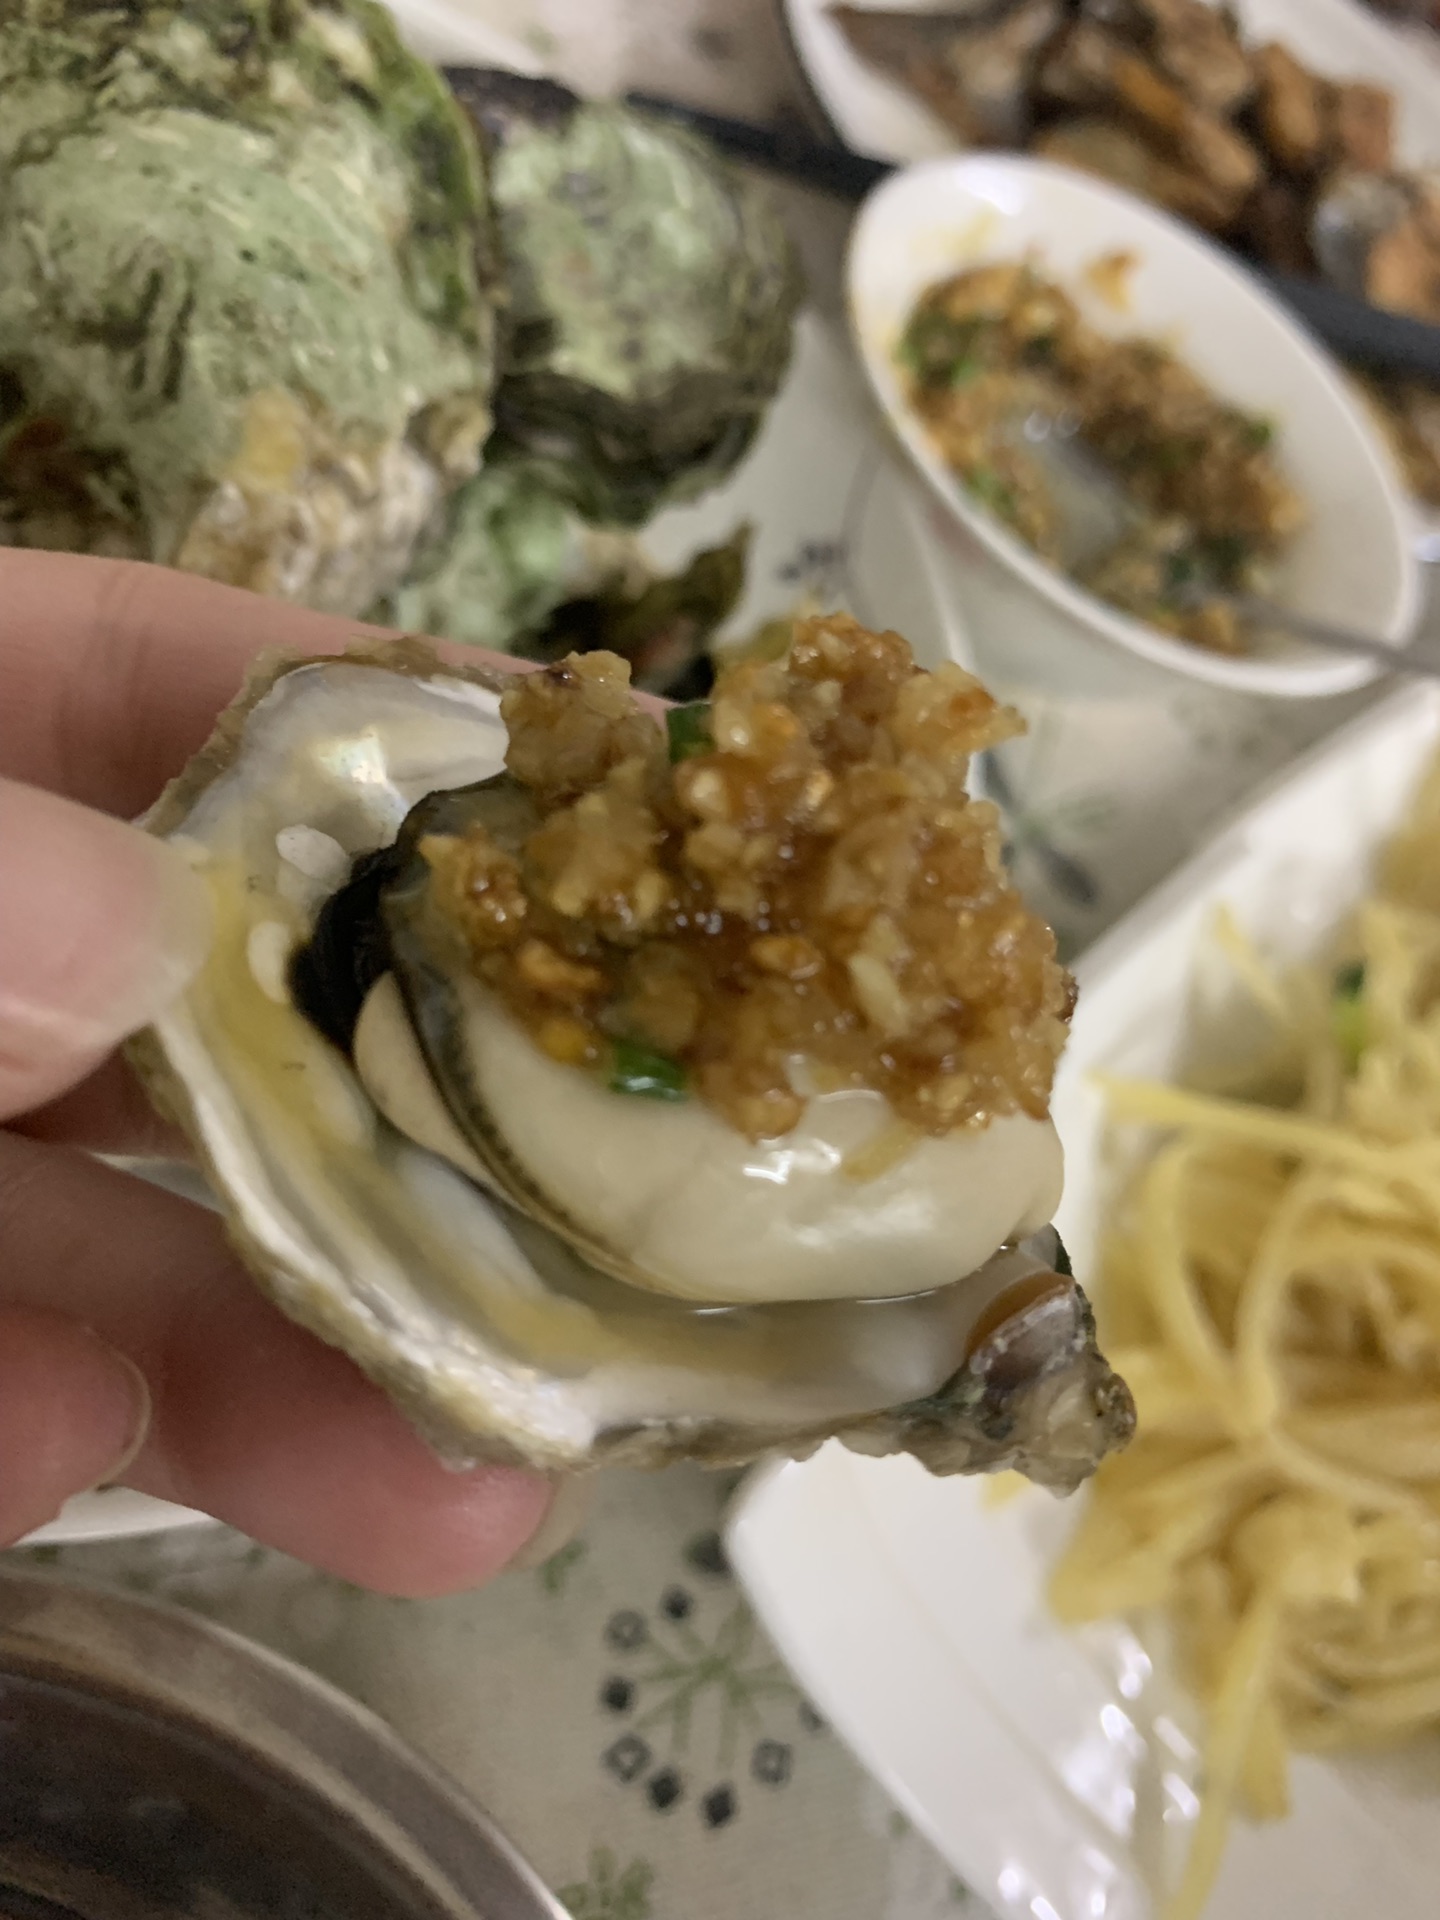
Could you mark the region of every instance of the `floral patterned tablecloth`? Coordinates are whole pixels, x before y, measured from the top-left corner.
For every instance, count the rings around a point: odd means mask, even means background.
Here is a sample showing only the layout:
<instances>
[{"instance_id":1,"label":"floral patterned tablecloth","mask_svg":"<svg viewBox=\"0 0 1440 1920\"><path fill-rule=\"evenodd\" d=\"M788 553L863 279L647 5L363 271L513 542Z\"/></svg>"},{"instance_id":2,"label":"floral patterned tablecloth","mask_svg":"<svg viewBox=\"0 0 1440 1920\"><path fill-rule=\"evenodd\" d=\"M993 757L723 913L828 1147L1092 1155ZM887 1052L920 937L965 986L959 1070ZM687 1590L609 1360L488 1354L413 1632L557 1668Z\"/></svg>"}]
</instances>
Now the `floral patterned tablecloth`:
<instances>
[{"instance_id":1,"label":"floral patterned tablecloth","mask_svg":"<svg viewBox=\"0 0 1440 1920\"><path fill-rule=\"evenodd\" d=\"M362 1699L469 1789L512 1835L578 1920L981 1920L986 1911L865 1775L788 1677L727 1570L719 1529L732 1478L680 1470L603 1479L582 1532L536 1571L507 1573L481 1593L428 1603L378 1599L212 1526L131 1542L32 1549L32 1558L183 1604L294 1658ZM982 641L977 664L1028 711L1032 732L990 769L992 790L1005 799L1019 875L1073 952L1188 852L1216 816L1357 704L1247 701L1177 681L1165 698L1079 702L1036 682L1010 684L1003 655L987 659ZM765 115L784 100L788 71L770 0L455 0L523 38L578 85L670 91L722 111ZM800 195L786 194L818 306L835 311L844 211Z\"/></svg>"},{"instance_id":2,"label":"floral patterned tablecloth","mask_svg":"<svg viewBox=\"0 0 1440 1920\"><path fill-rule=\"evenodd\" d=\"M464 1784L495 1816L579 1920L985 1920L985 1911L865 1776L787 1675L728 1571L719 1527L734 1478L681 1468L657 1475L613 1474L600 1482L583 1531L535 1571L506 1573L480 1593L427 1603L384 1599L312 1572L219 1526L125 1543L39 1548L22 1557L184 1605L290 1656L361 1699Z\"/></svg>"}]
</instances>

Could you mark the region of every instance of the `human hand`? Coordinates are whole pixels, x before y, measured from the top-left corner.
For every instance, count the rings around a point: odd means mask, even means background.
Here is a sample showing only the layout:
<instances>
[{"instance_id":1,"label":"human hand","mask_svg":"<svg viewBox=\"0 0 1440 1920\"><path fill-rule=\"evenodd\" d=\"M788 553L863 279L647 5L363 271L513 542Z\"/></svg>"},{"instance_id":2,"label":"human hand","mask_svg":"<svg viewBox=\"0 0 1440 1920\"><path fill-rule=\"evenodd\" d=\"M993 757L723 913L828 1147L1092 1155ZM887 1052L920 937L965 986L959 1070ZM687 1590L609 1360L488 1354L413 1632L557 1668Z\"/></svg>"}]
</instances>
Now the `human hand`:
<instances>
[{"instance_id":1,"label":"human hand","mask_svg":"<svg viewBox=\"0 0 1440 1920\"><path fill-rule=\"evenodd\" d=\"M227 1246L216 1215L94 1160L84 1149L123 1155L183 1154L186 1144L156 1117L114 1047L180 992L203 959L207 930L204 890L172 850L122 822L139 815L205 739L257 651L278 645L312 653L342 650L363 628L154 567L61 555L0 551L0 1121L0 1406L0 1547L49 1519L69 1495L111 1481L204 1510L264 1541L365 1586L416 1596L475 1585L553 1530L552 1489L543 1478L503 1467L448 1473L350 1362L293 1326L261 1297Z\"/></svg>"}]
</instances>

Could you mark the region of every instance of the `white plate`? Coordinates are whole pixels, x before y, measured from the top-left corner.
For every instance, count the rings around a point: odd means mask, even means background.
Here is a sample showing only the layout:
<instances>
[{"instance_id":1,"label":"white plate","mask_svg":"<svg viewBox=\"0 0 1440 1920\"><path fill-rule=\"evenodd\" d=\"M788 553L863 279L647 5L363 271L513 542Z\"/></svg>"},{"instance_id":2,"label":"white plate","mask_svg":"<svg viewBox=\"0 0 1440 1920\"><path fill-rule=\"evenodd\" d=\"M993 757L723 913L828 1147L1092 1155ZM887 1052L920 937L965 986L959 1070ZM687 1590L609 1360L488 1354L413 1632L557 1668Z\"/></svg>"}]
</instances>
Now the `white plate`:
<instances>
[{"instance_id":1,"label":"white plate","mask_svg":"<svg viewBox=\"0 0 1440 1920\"><path fill-rule=\"evenodd\" d=\"M1402 35L1354 0L1237 0L1236 9L1247 40L1280 39L1317 72L1336 78L1374 80L1392 89L1398 103L1398 150L1406 165L1420 165L1440 160L1440 44L1420 32ZM795 49L820 107L845 142L859 151L902 164L954 151L956 137L908 92L860 59L829 15L831 0L782 0L784 15ZM897 0L917 12L944 11L951 0Z\"/></svg>"},{"instance_id":2,"label":"white plate","mask_svg":"<svg viewBox=\"0 0 1440 1920\"><path fill-rule=\"evenodd\" d=\"M679 565L701 546L727 538L741 519L755 525L745 596L729 625L741 635L771 616L789 612L805 596L904 632L924 664L971 659L962 621L953 602L938 590L939 546L924 514L918 511L910 481L881 442L861 375L841 338L812 312L800 316L792 369L750 456L724 486L693 505L661 514L643 533L644 545L659 565ZM80 1496L27 1544L53 1544L163 1530L204 1518L124 1490ZM195 1177L161 1170L160 1184L184 1186Z\"/></svg>"},{"instance_id":3,"label":"white plate","mask_svg":"<svg viewBox=\"0 0 1440 1920\"><path fill-rule=\"evenodd\" d=\"M113 1488L77 1497L69 1502L55 1520L26 1537L19 1545L28 1548L65 1545L148 1535L209 1523L210 1516L122 1488Z\"/></svg>"},{"instance_id":4,"label":"white plate","mask_svg":"<svg viewBox=\"0 0 1440 1920\"><path fill-rule=\"evenodd\" d=\"M1001 1509L987 1505L984 1482L933 1479L908 1460L866 1460L830 1445L807 1463L767 1470L751 1482L731 1521L730 1552L763 1620L817 1704L961 1875L1008 1920L1148 1920L1162 1824L1173 1849L1190 1815L1188 1717L1123 1626L1070 1633L1047 1618L1042 1587L1073 1511L1031 1490ZM1233 988L1218 991L1206 935L1222 902L1268 951L1298 956L1322 941L1362 891L1374 851L1403 813L1419 772L1440 741L1440 689L1418 688L1391 697L1306 760L1098 944L1079 964L1080 1009L1053 1106L1067 1154L1067 1193L1058 1220L1082 1280L1092 1266L1103 1201L1100 1100L1086 1079L1095 1069L1171 1077L1200 1032L1222 1031ZM1284 1824L1237 1827L1209 1911L1218 1920L1431 1920L1440 1909L1440 1742L1425 1742L1387 1756L1294 1764L1294 1813Z\"/></svg>"},{"instance_id":5,"label":"white plate","mask_svg":"<svg viewBox=\"0 0 1440 1920\"><path fill-rule=\"evenodd\" d=\"M1420 588L1409 510L1377 431L1339 370L1250 273L1196 230L1105 182L1029 156L955 153L895 173L868 197L852 232L845 279L852 330L875 396L915 466L962 527L971 560L965 586L975 629L1088 694L1107 681L1125 685L1155 669L1257 694L1301 698L1352 690L1377 676L1374 664L1294 643L1235 659L1177 640L1097 599L1050 565L975 501L944 461L907 397L895 353L917 302L931 284L968 266L1030 257L1068 290L1088 323L1105 334L1161 336L1224 400L1274 421L1276 457L1306 504L1306 520L1277 561L1271 592L1280 603L1395 644L1408 638L1419 612ZM1122 313L1087 284L1084 273L1099 258L1119 253L1132 258Z\"/></svg>"}]
</instances>

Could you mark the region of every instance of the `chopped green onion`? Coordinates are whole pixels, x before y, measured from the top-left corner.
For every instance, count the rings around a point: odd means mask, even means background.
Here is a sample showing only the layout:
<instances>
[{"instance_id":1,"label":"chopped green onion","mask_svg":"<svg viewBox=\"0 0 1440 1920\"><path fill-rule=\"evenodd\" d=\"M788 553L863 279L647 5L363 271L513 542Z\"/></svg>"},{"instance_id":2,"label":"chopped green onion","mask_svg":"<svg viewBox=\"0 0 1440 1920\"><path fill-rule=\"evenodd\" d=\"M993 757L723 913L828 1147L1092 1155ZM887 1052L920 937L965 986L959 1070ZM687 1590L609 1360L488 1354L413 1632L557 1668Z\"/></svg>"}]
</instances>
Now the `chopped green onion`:
<instances>
[{"instance_id":1,"label":"chopped green onion","mask_svg":"<svg viewBox=\"0 0 1440 1920\"><path fill-rule=\"evenodd\" d=\"M630 1041L619 1040L612 1043L610 1087L615 1092L669 1101L681 1101L687 1097L687 1076L683 1066L668 1056Z\"/></svg>"},{"instance_id":2,"label":"chopped green onion","mask_svg":"<svg viewBox=\"0 0 1440 1920\"><path fill-rule=\"evenodd\" d=\"M714 743L710 729L709 702L695 702L668 708L666 715L666 723L670 763L674 764L712 750Z\"/></svg>"},{"instance_id":3,"label":"chopped green onion","mask_svg":"<svg viewBox=\"0 0 1440 1920\"><path fill-rule=\"evenodd\" d=\"M1348 999L1358 998L1363 991L1366 977L1366 970L1364 962L1353 962L1339 969L1335 975L1334 990L1337 997Z\"/></svg>"},{"instance_id":4,"label":"chopped green onion","mask_svg":"<svg viewBox=\"0 0 1440 1920\"><path fill-rule=\"evenodd\" d=\"M1239 582L1252 555L1252 544L1241 535L1222 534L1203 538L1196 543L1196 551L1222 586L1230 586Z\"/></svg>"},{"instance_id":5,"label":"chopped green onion","mask_svg":"<svg viewBox=\"0 0 1440 1920\"><path fill-rule=\"evenodd\" d=\"M971 470L965 477L967 486L980 501L994 511L1008 517L1014 514L1016 503L1013 491L993 468L981 465Z\"/></svg>"},{"instance_id":6,"label":"chopped green onion","mask_svg":"<svg viewBox=\"0 0 1440 1920\"><path fill-rule=\"evenodd\" d=\"M1243 428L1243 435L1246 445L1255 450L1262 450L1271 444L1275 431L1274 425L1271 421L1261 418L1251 418L1244 421Z\"/></svg>"},{"instance_id":7,"label":"chopped green onion","mask_svg":"<svg viewBox=\"0 0 1440 1920\"><path fill-rule=\"evenodd\" d=\"M983 363L975 356L968 356L955 362L949 371L949 384L953 387L964 386L981 374L984 370Z\"/></svg>"},{"instance_id":8,"label":"chopped green onion","mask_svg":"<svg viewBox=\"0 0 1440 1920\"><path fill-rule=\"evenodd\" d=\"M1339 969L1336 974L1331 1012L1331 1023L1333 1036L1349 1071L1355 1072L1368 1042L1368 1024L1363 997L1365 982L1365 964L1356 962Z\"/></svg>"},{"instance_id":9,"label":"chopped green onion","mask_svg":"<svg viewBox=\"0 0 1440 1920\"><path fill-rule=\"evenodd\" d=\"M924 384L943 385L952 382L955 368L972 357L972 350L986 323L981 318L958 319L932 309L915 314L902 339L896 357Z\"/></svg>"}]
</instances>

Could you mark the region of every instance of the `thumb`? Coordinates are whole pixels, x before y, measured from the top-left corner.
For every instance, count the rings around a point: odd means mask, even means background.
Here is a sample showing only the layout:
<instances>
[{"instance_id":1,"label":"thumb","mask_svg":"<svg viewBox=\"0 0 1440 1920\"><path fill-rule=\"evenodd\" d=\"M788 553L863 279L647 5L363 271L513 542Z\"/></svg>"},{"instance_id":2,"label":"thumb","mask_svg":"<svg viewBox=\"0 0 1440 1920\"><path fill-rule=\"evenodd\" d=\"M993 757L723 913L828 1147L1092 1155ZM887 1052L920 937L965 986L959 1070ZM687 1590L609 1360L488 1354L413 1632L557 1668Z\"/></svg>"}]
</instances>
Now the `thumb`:
<instances>
[{"instance_id":1,"label":"thumb","mask_svg":"<svg viewBox=\"0 0 1440 1920\"><path fill-rule=\"evenodd\" d=\"M44 1102L87 1074L116 1043L157 1015L192 978L205 955L209 934L209 905L205 887L174 849L133 827L37 789L0 779L0 1119Z\"/></svg>"}]
</instances>

